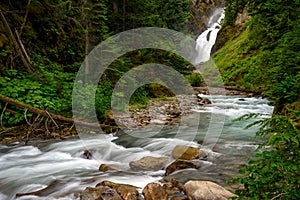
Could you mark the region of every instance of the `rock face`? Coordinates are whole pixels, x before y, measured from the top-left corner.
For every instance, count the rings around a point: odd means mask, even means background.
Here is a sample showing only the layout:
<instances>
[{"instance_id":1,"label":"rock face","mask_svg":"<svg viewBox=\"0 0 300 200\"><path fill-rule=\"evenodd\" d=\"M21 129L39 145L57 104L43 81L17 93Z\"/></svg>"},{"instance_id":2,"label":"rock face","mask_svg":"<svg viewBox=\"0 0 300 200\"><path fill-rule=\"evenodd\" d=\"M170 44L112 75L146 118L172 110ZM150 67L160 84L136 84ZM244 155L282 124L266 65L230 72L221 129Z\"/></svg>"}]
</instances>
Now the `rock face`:
<instances>
[{"instance_id":1,"label":"rock face","mask_svg":"<svg viewBox=\"0 0 300 200\"><path fill-rule=\"evenodd\" d=\"M167 194L165 190L160 184L156 183L151 183L147 184L145 188L144 188L142 192L145 198L145 200L167 200Z\"/></svg>"},{"instance_id":2,"label":"rock face","mask_svg":"<svg viewBox=\"0 0 300 200\"><path fill-rule=\"evenodd\" d=\"M177 160L175 161L169 165L166 169L165 176L167 176L175 171L182 169L190 168L194 168L196 169L200 167L200 163L193 162L185 160Z\"/></svg>"},{"instance_id":3,"label":"rock face","mask_svg":"<svg viewBox=\"0 0 300 200\"><path fill-rule=\"evenodd\" d=\"M189 146L184 146L178 145L173 149L172 154L172 156L176 159L189 160L196 159L200 157L206 157L206 154L204 152L197 148Z\"/></svg>"},{"instance_id":4,"label":"rock face","mask_svg":"<svg viewBox=\"0 0 300 200\"><path fill-rule=\"evenodd\" d=\"M141 158L142 159L136 161L132 161L129 163L130 167L132 170L136 170L141 171L141 170L148 171L155 171L163 169L167 163L169 159L166 157L155 157L148 156Z\"/></svg>"},{"instance_id":5,"label":"rock face","mask_svg":"<svg viewBox=\"0 0 300 200\"><path fill-rule=\"evenodd\" d=\"M208 181L188 181L184 186L183 188L185 192L190 200L213 200L211 199L220 200L226 200L229 198L234 196L232 193L215 183Z\"/></svg>"}]
</instances>

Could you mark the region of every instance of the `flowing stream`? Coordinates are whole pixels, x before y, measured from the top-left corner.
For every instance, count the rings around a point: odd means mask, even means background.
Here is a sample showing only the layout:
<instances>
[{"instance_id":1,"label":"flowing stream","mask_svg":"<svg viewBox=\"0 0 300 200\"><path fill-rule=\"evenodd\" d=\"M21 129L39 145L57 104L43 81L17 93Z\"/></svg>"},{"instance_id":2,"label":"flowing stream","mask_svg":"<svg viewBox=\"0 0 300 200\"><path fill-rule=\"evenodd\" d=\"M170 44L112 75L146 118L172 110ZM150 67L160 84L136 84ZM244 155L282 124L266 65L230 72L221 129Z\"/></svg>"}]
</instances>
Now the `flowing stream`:
<instances>
[{"instance_id":1,"label":"flowing stream","mask_svg":"<svg viewBox=\"0 0 300 200\"><path fill-rule=\"evenodd\" d=\"M243 129L247 124L252 123L254 119L246 121L232 121L243 114L254 113L263 113L267 117L271 115L273 108L267 104L267 99L236 96L201 96L210 99L212 104L199 107L194 107L190 116L190 120L194 120L193 115L200 115L200 122L196 131L187 124L180 124L181 133L188 135L194 135L192 141L188 141L177 135L177 126L167 126L154 136L150 129L141 130L141 134L146 136L142 138L137 138L127 135L116 137L112 135L97 135L66 140L38 141L32 141L27 145L20 143L16 143L8 145L0 145L0 200L13 199L23 200L42 199L48 200L55 199L79 199L77 193L89 186L93 187L98 183L104 180L109 180L120 183L127 183L142 188L148 183L174 177L184 182L189 179L210 180L224 185L226 179L235 175L238 168L245 164L260 141L252 140L256 130L255 127L248 130ZM137 172L130 169L129 162L140 159L145 156L170 156L169 164L173 161L170 155L175 145L190 145L199 148L207 153L207 158L200 160L202 166L198 169L189 169L176 172L167 177L164 177L165 170ZM208 29L197 38L199 56L197 63L208 61L210 52L220 27L220 21L224 18L223 9L219 9L212 15L208 24ZM207 134L212 134L214 126L211 122L211 114L216 114L224 119L222 129L216 144L212 147L209 143L203 143ZM104 163L117 165L119 170L108 172L99 172L99 165ZM49 187L38 196L30 195L22 196L16 198L16 194L32 192ZM91 159L84 158L85 149L92 153Z\"/></svg>"},{"instance_id":2,"label":"flowing stream","mask_svg":"<svg viewBox=\"0 0 300 200\"><path fill-rule=\"evenodd\" d=\"M251 98L236 96L203 96L210 98L213 104L202 107L195 107L193 113L201 114L201 121L197 134L194 141L187 141L177 138L175 128L171 127L165 128L158 134L150 138L135 138L125 135L118 138L111 135L99 135L92 137L62 141L32 141L30 145L25 145L22 143L17 143L9 145L0 145L0 199L13 199L17 193L23 193L35 191L44 188L55 181L52 188L44 194L47 197L28 196L24 196L17 199L76 199L75 193L88 186L94 186L102 180L109 180L121 183L128 183L142 188L148 183L162 179L164 174L164 170L158 171L138 172L130 170L129 162L147 156L169 156L173 148L177 145L191 145L199 148L205 151L209 155L206 159L201 161L203 166L199 169L188 170L183 177L180 173L175 173L175 177L180 179L192 179L211 180L218 183L224 184L225 180L235 173L238 166L246 163L247 158L251 156L259 141L254 141L253 138L256 128L252 128L249 130L242 130L250 121L237 121L233 122L232 120L244 114L251 113L262 113L269 117L272 112L273 108L267 104L267 100L259 98ZM225 121L222 133L213 151L207 147L200 144L206 133L209 116L212 112L225 116ZM120 171L104 172L99 172L98 170L100 163L111 164L115 164L120 166ZM84 150L89 149L93 156L91 160L83 158ZM186 134L190 134L188 126L184 127ZM144 131L145 136L148 131Z\"/></svg>"}]
</instances>

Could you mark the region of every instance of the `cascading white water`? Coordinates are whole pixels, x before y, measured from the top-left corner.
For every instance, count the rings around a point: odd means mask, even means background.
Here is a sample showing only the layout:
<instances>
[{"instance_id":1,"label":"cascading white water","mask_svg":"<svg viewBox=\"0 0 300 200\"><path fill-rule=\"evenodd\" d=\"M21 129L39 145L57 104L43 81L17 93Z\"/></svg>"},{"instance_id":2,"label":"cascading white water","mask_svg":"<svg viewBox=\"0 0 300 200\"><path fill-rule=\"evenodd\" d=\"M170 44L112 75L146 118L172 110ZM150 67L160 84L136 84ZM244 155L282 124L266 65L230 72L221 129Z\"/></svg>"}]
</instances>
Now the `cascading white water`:
<instances>
[{"instance_id":1,"label":"cascading white water","mask_svg":"<svg viewBox=\"0 0 300 200\"><path fill-rule=\"evenodd\" d=\"M217 35L221 27L221 23L225 16L223 8L217 8L210 17L208 23L207 23L208 28L203 33L199 35L196 41L196 50L198 54L198 56L195 63L201 63L205 62L209 60L212 48L216 41Z\"/></svg>"},{"instance_id":2,"label":"cascading white water","mask_svg":"<svg viewBox=\"0 0 300 200\"><path fill-rule=\"evenodd\" d=\"M79 199L72 194L81 190L88 186L94 187L96 184L104 180L108 180L120 183L128 183L143 188L147 183L163 179L164 169L157 172L151 171L137 172L130 169L129 162L147 156L169 156L173 148L177 145L191 145L200 148L208 154L207 160L201 160L203 166L198 170L188 170L194 174L186 176L200 179L206 175L205 179L211 178L212 181L217 182L221 180L218 174L226 172L231 165L233 168L238 164L244 164L249 156L251 155L256 146L252 139L255 129L246 131L242 129L252 121L240 122L232 122L232 120L244 114L251 113L263 113L271 115L272 111L272 107L268 105L266 99L256 98L249 98L238 96L204 96L202 97L213 99L214 104L193 109L201 115L201 121L197 135L194 142L186 141L176 137L177 131L172 129L165 130L155 138L127 138L127 136L117 138L110 135L102 135L96 137L86 138L84 142L79 139L62 141L34 142L30 145L26 146L24 144L4 145L0 145L0 199L15 199L15 194L35 191L45 187L56 180L58 183L53 190L48 195L43 197L31 196L24 196L16 199L21 200L52 200L61 199L68 200ZM217 144L217 152L214 152L210 149L197 143L197 141L202 141L207 130L207 126L212 112L226 117L224 128ZM106 172L99 172L98 169L101 163L123 166L120 171ZM91 160L84 159L81 155L85 149L90 149L93 155ZM193 130L187 126L183 128L185 134L190 134ZM165 148L167 145L169 149Z\"/></svg>"}]
</instances>

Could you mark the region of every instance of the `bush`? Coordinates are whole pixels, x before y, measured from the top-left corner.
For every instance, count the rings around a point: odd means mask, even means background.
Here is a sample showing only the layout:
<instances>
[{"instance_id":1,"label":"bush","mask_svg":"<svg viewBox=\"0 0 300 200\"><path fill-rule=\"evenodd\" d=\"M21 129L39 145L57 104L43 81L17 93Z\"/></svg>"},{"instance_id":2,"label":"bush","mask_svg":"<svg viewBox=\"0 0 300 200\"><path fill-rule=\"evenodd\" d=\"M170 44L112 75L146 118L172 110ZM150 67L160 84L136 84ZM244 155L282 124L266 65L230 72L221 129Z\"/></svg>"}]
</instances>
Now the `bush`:
<instances>
[{"instance_id":1,"label":"bush","mask_svg":"<svg viewBox=\"0 0 300 200\"><path fill-rule=\"evenodd\" d=\"M300 132L296 125L296 121L291 119L300 119L300 111L289 111L289 117L280 115L275 115L269 119L260 120L248 126L249 128L255 124L259 124L260 128L256 135L268 138L258 149L254 159L250 160L247 166L240 171L245 176L234 179L234 182L240 183L244 185L244 189L237 190L236 193L242 199L300 199Z\"/></svg>"}]
</instances>

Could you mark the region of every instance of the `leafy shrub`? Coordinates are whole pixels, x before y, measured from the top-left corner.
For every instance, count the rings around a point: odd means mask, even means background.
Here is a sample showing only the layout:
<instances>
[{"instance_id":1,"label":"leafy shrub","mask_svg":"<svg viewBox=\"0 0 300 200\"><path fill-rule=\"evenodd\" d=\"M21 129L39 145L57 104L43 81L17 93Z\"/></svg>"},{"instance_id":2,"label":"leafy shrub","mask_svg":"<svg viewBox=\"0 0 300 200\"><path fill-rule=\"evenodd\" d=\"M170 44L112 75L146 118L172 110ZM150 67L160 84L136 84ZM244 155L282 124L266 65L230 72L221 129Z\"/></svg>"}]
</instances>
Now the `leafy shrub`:
<instances>
[{"instance_id":1,"label":"leafy shrub","mask_svg":"<svg viewBox=\"0 0 300 200\"><path fill-rule=\"evenodd\" d=\"M239 172L245 175L234 179L234 182L242 183L244 185L244 189L237 190L236 193L242 199L300 199L300 132L296 125L296 121L291 119L291 118L300 120L300 111L290 111L290 116L274 115L272 118L260 120L248 126L248 128L256 124L260 125L260 128L256 135L258 136L267 138L266 142L260 145L255 156L255 158L250 160L247 166ZM251 118L251 115L246 116Z\"/></svg>"}]
</instances>

